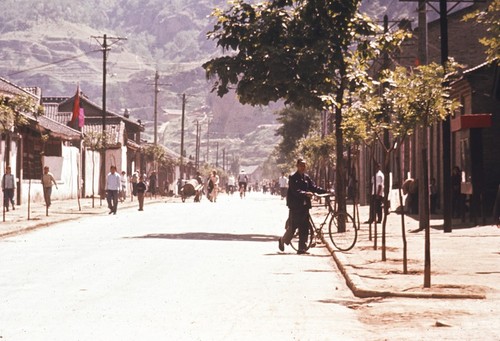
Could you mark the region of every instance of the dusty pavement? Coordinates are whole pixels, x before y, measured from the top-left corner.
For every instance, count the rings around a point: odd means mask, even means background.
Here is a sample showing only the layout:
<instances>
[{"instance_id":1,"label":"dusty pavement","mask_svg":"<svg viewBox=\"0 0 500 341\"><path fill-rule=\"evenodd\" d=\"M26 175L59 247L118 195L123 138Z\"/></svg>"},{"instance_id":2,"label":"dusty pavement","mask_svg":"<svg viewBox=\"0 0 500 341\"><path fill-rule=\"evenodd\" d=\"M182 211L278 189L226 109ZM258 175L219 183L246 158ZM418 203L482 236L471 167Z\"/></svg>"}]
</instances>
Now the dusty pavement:
<instances>
[{"instance_id":1,"label":"dusty pavement","mask_svg":"<svg viewBox=\"0 0 500 341\"><path fill-rule=\"evenodd\" d=\"M337 252L328 241L326 246L354 294L362 298L349 303L349 307L357 312L360 320L380 336L375 340L426 340L430 339L449 340L500 340L500 323L498 319L500 311L500 230L494 225L460 228L456 221L452 233L443 233L440 220L431 220L431 288L423 288L424 248L424 232L409 233L418 228L418 221L410 217L406 217L404 229L407 233L408 253L408 274L403 274L401 228L400 216L392 213L388 216L386 249L387 261L381 261L381 227L378 226L378 248L374 250L374 240L369 240L368 225L362 224L356 245L350 252ZM19 233L92 214L107 214L106 203L95 199L94 208L90 199L83 199L79 210L77 200L55 201L47 217L43 204L33 204L30 211L31 220L27 220L27 207L17 207L16 211L6 212L5 221L0 223L0 237ZM319 221L325 212L323 208L314 208L312 213L315 220ZM145 203L172 201L181 200L176 198L147 199ZM368 207L360 207L360 220L365 221L368 215ZM119 204L121 208L137 206L137 201Z\"/></svg>"},{"instance_id":2,"label":"dusty pavement","mask_svg":"<svg viewBox=\"0 0 500 341\"><path fill-rule=\"evenodd\" d=\"M452 233L444 233L440 227L442 220L436 219L431 220L431 255L432 265L431 288L423 288L423 278L424 232L409 232L418 229L418 221L411 217L405 217L405 228L408 246L408 274L403 274L401 216L391 212L387 220L386 249L387 262L381 261L382 254L381 225L377 226L378 231L377 248L373 247L375 243L374 225L372 225L372 240L369 240L369 225L362 223L356 246L350 252L338 252L327 239L327 246L344 275L355 295L359 297L382 297L395 296L447 298L475 298L479 299L500 295L500 229L492 225L463 228L457 220ZM47 217L44 203L31 203L28 221L28 209L26 205L19 207L14 211L5 212L5 220L0 223L0 237L24 232L59 222L77 219L83 216L95 214L104 214L108 212L106 200L84 198L79 201L75 200L54 201ZM146 198L145 204L159 202L175 202L181 199L170 197ZM326 211L321 207L315 207L311 212L316 221L320 221ZM138 206L137 200L127 200L119 205L119 209ZM368 214L368 207L360 206L360 221L365 221Z\"/></svg>"},{"instance_id":3,"label":"dusty pavement","mask_svg":"<svg viewBox=\"0 0 500 341\"><path fill-rule=\"evenodd\" d=\"M500 261L500 229L492 225L487 226L465 227L460 221L455 221L452 233L444 233L442 229L442 220L435 219L431 220L431 288L424 288L424 232L410 232L418 229L418 221L406 216L404 229L406 233L408 254L408 274L403 273L403 251L401 216L392 212L387 218L386 251L386 261L382 261L381 236L381 226L377 226L378 231L377 250L374 246L375 240L374 226L372 224L372 240L369 239L369 224L361 224L361 229L356 246L349 252L337 252L327 240L327 247L355 296L365 298L361 304L353 304L351 307L359 312L360 320L364 322L381 337L376 340L500 340ZM366 221L368 216L368 207L360 207L360 222ZM319 222L324 211L317 208L313 211L314 221Z\"/></svg>"}]
</instances>

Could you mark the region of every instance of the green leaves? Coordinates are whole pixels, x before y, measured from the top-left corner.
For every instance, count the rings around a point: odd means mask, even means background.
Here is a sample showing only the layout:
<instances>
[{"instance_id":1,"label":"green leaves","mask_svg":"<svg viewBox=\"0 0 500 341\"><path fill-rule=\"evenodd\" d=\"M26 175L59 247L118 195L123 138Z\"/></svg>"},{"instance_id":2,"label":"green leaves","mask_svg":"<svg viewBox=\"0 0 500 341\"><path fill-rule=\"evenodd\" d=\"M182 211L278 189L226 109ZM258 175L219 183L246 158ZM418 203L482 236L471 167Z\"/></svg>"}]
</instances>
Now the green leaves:
<instances>
[{"instance_id":1,"label":"green leaves","mask_svg":"<svg viewBox=\"0 0 500 341\"><path fill-rule=\"evenodd\" d=\"M323 108L322 96L334 93L341 84L340 75L336 71L343 63L345 56L349 55L353 42L366 34L372 34L375 26L371 23L364 22L367 18L357 14L358 1L328 1L324 0L312 1L273 1L251 5L240 0L234 1L227 11L217 9L212 13L216 18L214 29L207 34L208 38L216 41L227 55L213 59L203 64L207 78L215 80L213 91L223 97L234 84L241 103L256 105L264 105L283 98L286 103L315 108L319 110Z\"/></svg>"},{"instance_id":2,"label":"green leaves","mask_svg":"<svg viewBox=\"0 0 500 341\"><path fill-rule=\"evenodd\" d=\"M24 125L28 123L27 118L21 114L26 114L34 116L35 118L43 114L43 108L39 105L35 99L26 95L24 96L19 95L9 96L0 95L0 131L3 132Z\"/></svg>"},{"instance_id":3,"label":"green leaves","mask_svg":"<svg viewBox=\"0 0 500 341\"><path fill-rule=\"evenodd\" d=\"M346 111L343 121L343 129L347 140L354 141L364 141L368 143L380 137L384 130L389 130L395 141L399 138L403 138L412 134L417 127L431 126L444 119L459 107L459 103L449 97L449 86L446 85L454 75L458 66L452 60L447 66L448 74L441 65L434 63L417 67L413 69L407 69L403 67L397 67L393 70L386 70L382 75L380 82L387 85L380 93L380 84L367 78L365 85L355 93L355 100L352 106Z\"/></svg>"},{"instance_id":4,"label":"green leaves","mask_svg":"<svg viewBox=\"0 0 500 341\"><path fill-rule=\"evenodd\" d=\"M479 42L486 47L487 51L488 61L500 58L500 22L499 18L500 14L500 0L493 0L485 10L481 11L476 11L463 17L464 21L473 20L480 24L486 25L488 34L484 37L480 38Z\"/></svg>"}]
</instances>

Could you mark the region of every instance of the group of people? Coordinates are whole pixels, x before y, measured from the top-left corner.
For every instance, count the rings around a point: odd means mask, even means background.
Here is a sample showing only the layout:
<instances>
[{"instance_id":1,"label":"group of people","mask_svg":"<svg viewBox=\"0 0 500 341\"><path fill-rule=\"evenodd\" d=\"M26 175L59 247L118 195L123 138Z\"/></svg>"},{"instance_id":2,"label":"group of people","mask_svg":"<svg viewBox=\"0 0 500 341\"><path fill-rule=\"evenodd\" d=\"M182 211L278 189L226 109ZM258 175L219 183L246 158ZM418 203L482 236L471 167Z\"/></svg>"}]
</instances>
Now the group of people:
<instances>
[{"instance_id":1,"label":"group of people","mask_svg":"<svg viewBox=\"0 0 500 341\"><path fill-rule=\"evenodd\" d=\"M4 195L4 199L3 204L5 209L8 213L10 205L12 205L12 210L15 210L14 193L16 186L16 179L14 175L10 166L7 166L4 174L2 178L2 190ZM52 187L54 184L57 190L57 183L53 175L50 171L49 166L43 166L43 173L41 177L41 182L43 190L44 198L45 203L47 208L51 206L51 199Z\"/></svg>"},{"instance_id":2,"label":"group of people","mask_svg":"<svg viewBox=\"0 0 500 341\"><path fill-rule=\"evenodd\" d=\"M148 183L145 175L139 173L139 171L135 171L130 178L128 178L125 171L121 171L121 176L117 171L116 166L112 165L106 179L106 198L109 210L109 214L116 214L119 201L123 202L126 198L128 192L129 180L132 186L132 195L137 197L139 205L139 211L144 211L144 198L147 191L151 192L152 195L155 195L157 190L157 177L155 171L151 172Z\"/></svg>"},{"instance_id":3,"label":"group of people","mask_svg":"<svg viewBox=\"0 0 500 341\"><path fill-rule=\"evenodd\" d=\"M306 167L306 162L302 159L298 159L296 165L297 169L295 173L290 176L288 180L288 189L281 193L286 193L286 202L289 209L289 225L283 236L279 238L278 245L280 251L284 251L285 245L289 245L297 229L299 230L299 248L297 252L299 254L307 253L306 246L309 230L309 210L312 206L311 199L314 193L319 194L328 192L320 187L316 186L312 179L305 173ZM371 198L369 215L369 219L364 223L382 222L383 215L382 212L384 196L384 182L385 178L379 163L375 163L373 175L371 179ZM454 217L458 217L460 210L460 198L462 195L460 191L461 177L461 172L457 166L453 168L452 185L453 200L452 205ZM431 179L430 188L430 200L431 212L434 212L437 205L437 188L435 179ZM280 178L280 188L284 187L285 181L281 182L284 174ZM418 192L418 187L411 189Z\"/></svg>"}]
</instances>

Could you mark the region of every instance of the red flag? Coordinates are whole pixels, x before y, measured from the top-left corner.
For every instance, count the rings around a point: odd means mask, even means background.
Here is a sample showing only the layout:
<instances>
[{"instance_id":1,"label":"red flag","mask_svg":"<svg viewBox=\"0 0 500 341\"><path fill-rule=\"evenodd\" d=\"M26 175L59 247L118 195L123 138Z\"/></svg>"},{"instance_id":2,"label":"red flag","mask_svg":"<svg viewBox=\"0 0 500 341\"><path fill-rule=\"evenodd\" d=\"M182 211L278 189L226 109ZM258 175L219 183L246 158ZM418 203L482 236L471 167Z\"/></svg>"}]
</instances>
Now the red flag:
<instances>
[{"instance_id":1,"label":"red flag","mask_svg":"<svg viewBox=\"0 0 500 341\"><path fill-rule=\"evenodd\" d=\"M85 115L84 114L84 110L85 109L81 108L79 110L78 127L81 128L84 126Z\"/></svg>"},{"instance_id":2,"label":"red flag","mask_svg":"<svg viewBox=\"0 0 500 341\"><path fill-rule=\"evenodd\" d=\"M70 123L70 124L72 127L76 127L77 125L77 123L76 123L79 117L80 113L80 94L79 83L77 86L77 90L74 99L73 111L72 116Z\"/></svg>"}]
</instances>

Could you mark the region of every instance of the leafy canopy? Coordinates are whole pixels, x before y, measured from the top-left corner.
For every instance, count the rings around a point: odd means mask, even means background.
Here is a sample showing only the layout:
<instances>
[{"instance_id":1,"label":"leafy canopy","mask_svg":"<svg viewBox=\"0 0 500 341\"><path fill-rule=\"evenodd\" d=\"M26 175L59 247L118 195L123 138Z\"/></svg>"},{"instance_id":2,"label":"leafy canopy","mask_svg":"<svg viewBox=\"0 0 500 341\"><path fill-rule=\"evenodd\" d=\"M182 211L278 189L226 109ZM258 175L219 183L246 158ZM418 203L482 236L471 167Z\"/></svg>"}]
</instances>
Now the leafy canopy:
<instances>
[{"instance_id":1,"label":"leafy canopy","mask_svg":"<svg viewBox=\"0 0 500 341\"><path fill-rule=\"evenodd\" d=\"M27 116L23 115L34 116L35 118L43 114L43 108L38 104L36 100L28 96L22 95L10 96L0 95L0 132L4 132L20 126L28 124Z\"/></svg>"},{"instance_id":2,"label":"leafy canopy","mask_svg":"<svg viewBox=\"0 0 500 341\"><path fill-rule=\"evenodd\" d=\"M384 130L390 131L394 142L403 139L407 136L412 135L417 127L431 126L444 119L459 107L459 103L449 96L450 88L446 85L455 74L453 71L460 67L451 60L447 65L448 74L444 67L435 63L424 65L411 69L403 67L397 67L393 70L385 70L381 82L388 84L383 93L380 95L380 83L372 80L367 81L366 86L356 93L356 100L344 116L343 125L346 138L353 141L364 141L368 143L376 139L380 140Z\"/></svg>"},{"instance_id":3,"label":"leafy canopy","mask_svg":"<svg viewBox=\"0 0 500 341\"><path fill-rule=\"evenodd\" d=\"M361 51L368 53L370 42L366 37L374 34L376 26L358 12L359 1L353 0L326 1L286 0L269 1L253 5L240 0L235 0L227 11L217 9L212 13L217 20L213 30L207 34L209 38L217 41L217 45L230 54L213 59L203 64L208 78L216 78L213 90L220 96L225 95L234 85L241 103L256 105L264 105L282 98L287 104L292 103L300 107L322 109L323 105L322 95L334 93L341 84L341 76L337 70L344 68L345 58L353 44Z\"/></svg>"},{"instance_id":4,"label":"leafy canopy","mask_svg":"<svg viewBox=\"0 0 500 341\"><path fill-rule=\"evenodd\" d=\"M496 59L500 59L500 0L492 0L488 7L481 11L478 10L463 17L465 21L474 20L478 23L486 25L487 27L488 36L483 37L479 40L487 49L486 53L489 61Z\"/></svg>"}]
</instances>

